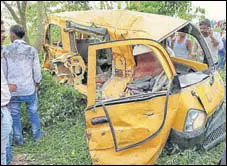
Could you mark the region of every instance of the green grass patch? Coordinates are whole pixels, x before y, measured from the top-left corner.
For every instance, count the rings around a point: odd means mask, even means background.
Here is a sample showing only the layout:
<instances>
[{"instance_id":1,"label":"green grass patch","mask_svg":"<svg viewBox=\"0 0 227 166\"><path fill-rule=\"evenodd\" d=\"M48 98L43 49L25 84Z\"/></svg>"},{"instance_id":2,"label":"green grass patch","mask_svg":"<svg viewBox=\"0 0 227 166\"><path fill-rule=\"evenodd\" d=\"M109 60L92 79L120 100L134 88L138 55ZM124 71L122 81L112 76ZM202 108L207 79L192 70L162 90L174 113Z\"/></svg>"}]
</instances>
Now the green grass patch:
<instances>
[{"instance_id":1,"label":"green grass patch","mask_svg":"<svg viewBox=\"0 0 227 166\"><path fill-rule=\"evenodd\" d=\"M213 148L208 151L195 151L190 149L174 154L169 155L167 151L164 150L157 161L156 161L155 165L217 165L223 154L225 147L225 142L223 142L217 146Z\"/></svg>"},{"instance_id":2,"label":"green grass patch","mask_svg":"<svg viewBox=\"0 0 227 166\"><path fill-rule=\"evenodd\" d=\"M92 163L88 153L87 147L85 139L85 132L84 134L85 124L83 120L77 121L73 119L69 119L66 121L57 123L54 125L43 129L43 136L38 143L33 142L31 136L27 134L25 136L25 145L21 147L19 146L13 147L13 151L20 154L29 154L26 158L28 164L33 165L72 165L91 165Z\"/></svg>"}]
</instances>

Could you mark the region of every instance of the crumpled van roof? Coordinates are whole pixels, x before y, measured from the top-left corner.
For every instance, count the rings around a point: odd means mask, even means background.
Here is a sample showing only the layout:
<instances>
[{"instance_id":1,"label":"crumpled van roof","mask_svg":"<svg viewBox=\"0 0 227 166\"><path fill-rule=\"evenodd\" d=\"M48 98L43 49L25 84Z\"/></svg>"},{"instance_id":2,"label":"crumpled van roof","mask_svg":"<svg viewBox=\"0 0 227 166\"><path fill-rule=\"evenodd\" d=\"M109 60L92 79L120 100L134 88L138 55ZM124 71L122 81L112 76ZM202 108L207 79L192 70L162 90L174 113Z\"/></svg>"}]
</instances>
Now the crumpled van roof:
<instances>
[{"instance_id":1,"label":"crumpled van roof","mask_svg":"<svg viewBox=\"0 0 227 166\"><path fill-rule=\"evenodd\" d=\"M77 11L57 13L50 16L49 18L55 19L59 19L59 21L71 21L78 24L85 26L95 26L99 27L106 28L111 36L118 35L122 35L126 38L147 38L159 41L163 39L171 33L184 26L189 23L187 21L182 19L166 16L161 15L144 13L140 12L124 10L90 10L88 11Z\"/></svg>"}]
</instances>

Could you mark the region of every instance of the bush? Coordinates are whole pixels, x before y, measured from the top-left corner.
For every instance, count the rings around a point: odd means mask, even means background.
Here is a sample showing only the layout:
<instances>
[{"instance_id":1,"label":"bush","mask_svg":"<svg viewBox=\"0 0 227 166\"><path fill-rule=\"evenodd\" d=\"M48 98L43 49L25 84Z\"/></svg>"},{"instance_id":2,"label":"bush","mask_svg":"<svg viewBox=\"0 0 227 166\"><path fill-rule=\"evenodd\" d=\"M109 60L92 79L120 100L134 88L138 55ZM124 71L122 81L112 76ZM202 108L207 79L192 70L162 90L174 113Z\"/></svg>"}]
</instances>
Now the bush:
<instances>
[{"instance_id":1,"label":"bush","mask_svg":"<svg viewBox=\"0 0 227 166\"><path fill-rule=\"evenodd\" d=\"M68 119L75 119L75 121L79 119L84 119L84 112L86 105L86 96L85 96L81 94L72 87L74 86L67 85L63 85L59 84L55 77L54 77L49 73L45 71L42 71L43 78L41 84L39 88L38 96L39 102L39 106L38 111L40 116L41 122L42 127L46 127L55 124L60 121L64 121ZM25 130L30 129L30 125L28 116L25 107L26 109L25 105L23 105L21 111L21 118L23 127Z\"/></svg>"}]
</instances>

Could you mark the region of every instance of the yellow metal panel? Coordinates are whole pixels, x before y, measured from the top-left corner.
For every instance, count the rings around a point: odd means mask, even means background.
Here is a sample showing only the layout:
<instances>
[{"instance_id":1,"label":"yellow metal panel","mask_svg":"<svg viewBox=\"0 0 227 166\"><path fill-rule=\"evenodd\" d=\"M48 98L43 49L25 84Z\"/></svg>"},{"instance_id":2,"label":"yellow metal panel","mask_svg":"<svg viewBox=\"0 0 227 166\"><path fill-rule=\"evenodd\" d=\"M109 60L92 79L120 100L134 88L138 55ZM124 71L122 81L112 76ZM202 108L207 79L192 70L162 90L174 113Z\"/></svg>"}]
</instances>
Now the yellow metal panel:
<instances>
[{"instance_id":1,"label":"yellow metal panel","mask_svg":"<svg viewBox=\"0 0 227 166\"><path fill-rule=\"evenodd\" d=\"M88 70L88 77L87 88L88 88L87 105L88 107L94 105L95 105L96 93L96 51L93 47L89 47L88 54L88 67L89 65Z\"/></svg>"},{"instance_id":2,"label":"yellow metal panel","mask_svg":"<svg viewBox=\"0 0 227 166\"><path fill-rule=\"evenodd\" d=\"M179 105L176 117L176 121L173 124L172 128L179 131L183 131L186 115L187 117L188 110L192 108L194 109L203 110L203 108L195 97L191 95L191 91L194 90L200 97L205 107L208 117L210 116L221 103L223 100L225 96L225 91L224 84L218 72L215 72L214 77L214 83L211 87L210 84L210 80L209 78L197 84L190 86L186 88L181 91L179 101L178 100Z\"/></svg>"},{"instance_id":3,"label":"yellow metal panel","mask_svg":"<svg viewBox=\"0 0 227 166\"><path fill-rule=\"evenodd\" d=\"M185 64L185 65L193 67L195 69L197 70L195 71L200 71L208 69L208 65L203 63L198 62L191 60L174 57L171 57L171 59L173 62L182 63L180 64Z\"/></svg>"},{"instance_id":4,"label":"yellow metal panel","mask_svg":"<svg viewBox=\"0 0 227 166\"><path fill-rule=\"evenodd\" d=\"M129 78L115 77L113 78L108 81L107 80L107 84L105 87L105 83L103 89L102 88L103 93L103 97L106 99L114 99L121 97L123 97L127 94L123 94L124 90L126 87L127 83L131 82L132 80Z\"/></svg>"},{"instance_id":5,"label":"yellow metal panel","mask_svg":"<svg viewBox=\"0 0 227 166\"><path fill-rule=\"evenodd\" d=\"M108 123L96 125L92 125L91 122L92 118L97 117L105 116L105 114L102 107L96 108L96 111L90 110L85 113L87 130L86 131L88 144L90 153L94 164L139 164L153 164L158 157L167 140L172 124L175 118L177 107L177 102L179 95L172 95L169 99L168 109L166 121L164 126L158 135L143 144L136 147L121 151L115 152L114 146L113 139ZM157 97L149 100L122 104L106 106L115 131L118 145L122 147L136 143L143 140L148 137L152 135L160 127L163 120L164 114L165 96L161 97Z\"/></svg>"},{"instance_id":6,"label":"yellow metal panel","mask_svg":"<svg viewBox=\"0 0 227 166\"><path fill-rule=\"evenodd\" d=\"M107 28L109 33L122 34L127 38L150 38L156 40L160 39L171 32L176 30L178 28L187 23L187 21L177 18L167 16L152 14L145 13L133 11L123 10L91 10L87 11L78 11L58 13L49 17L53 17L59 18L63 20L69 20L84 26L90 26L94 24L98 27L102 27ZM166 28L159 28L164 27Z\"/></svg>"}]
</instances>

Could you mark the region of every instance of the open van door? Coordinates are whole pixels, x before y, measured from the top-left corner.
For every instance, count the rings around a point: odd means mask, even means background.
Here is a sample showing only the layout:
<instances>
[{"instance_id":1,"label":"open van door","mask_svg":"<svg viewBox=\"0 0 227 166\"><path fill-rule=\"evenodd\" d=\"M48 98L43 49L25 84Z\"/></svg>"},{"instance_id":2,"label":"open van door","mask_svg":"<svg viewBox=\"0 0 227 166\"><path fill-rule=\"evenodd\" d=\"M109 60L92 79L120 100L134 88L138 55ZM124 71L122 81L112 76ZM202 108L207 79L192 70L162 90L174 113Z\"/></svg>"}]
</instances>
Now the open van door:
<instances>
[{"instance_id":1,"label":"open van door","mask_svg":"<svg viewBox=\"0 0 227 166\"><path fill-rule=\"evenodd\" d=\"M86 138L93 164L125 164L129 165L138 164L153 164L159 156L166 142L170 132L172 123L173 123L178 105L178 94L173 92L173 80L176 73L169 57L165 49L158 43L152 40L144 39L129 39L131 40L116 41L112 41L108 43L100 43L89 46L88 67L88 106L85 114L86 120ZM116 49L123 50L121 55L122 59L126 59L126 63L125 69L129 67L127 59L132 58L132 48L136 45L144 45L149 48L154 52L162 67L169 81L168 90L163 91L131 95L122 97L105 99L97 99L96 54L99 50L106 49L112 49L112 56L117 52ZM113 94L116 91L121 91L125 79L115 78L112 70L112 75L107 82L112 86ZM113 64L117 65L114 61ZM113 84L110 83L114 80ZM126 77L123 73L124 78Z\"/></svg>"}]
</instances>

